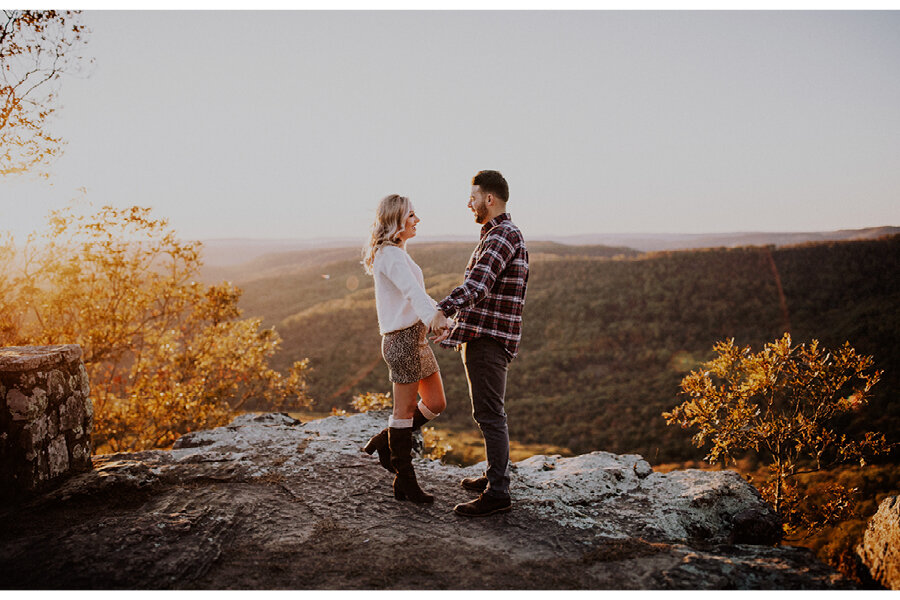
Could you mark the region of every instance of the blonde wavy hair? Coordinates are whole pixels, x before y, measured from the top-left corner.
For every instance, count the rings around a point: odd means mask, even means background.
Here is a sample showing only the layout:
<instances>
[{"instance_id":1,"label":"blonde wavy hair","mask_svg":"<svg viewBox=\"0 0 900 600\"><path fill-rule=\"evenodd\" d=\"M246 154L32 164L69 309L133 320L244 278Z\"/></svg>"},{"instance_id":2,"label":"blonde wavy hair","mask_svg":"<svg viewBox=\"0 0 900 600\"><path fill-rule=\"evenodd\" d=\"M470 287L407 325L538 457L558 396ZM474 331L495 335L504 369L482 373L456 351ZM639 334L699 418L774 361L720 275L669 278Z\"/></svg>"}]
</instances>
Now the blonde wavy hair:
<instances>
[{"instance_id":1,"label":"blonde wavy hair","mask_svg":"<svg viewBox=\"0 0 900 600\"><path fill-rule=\"evenodd\" d=\"M378 250L385 245L396 245L398 241L395 236L405 228L405 222L413 210L409 198L394 194L385 197L380 201L376 210L376 217L371 227L371 238L362 251L363 258L362 263L366 273L372 275L375 256Z\"/></svg>"}]
</instances>

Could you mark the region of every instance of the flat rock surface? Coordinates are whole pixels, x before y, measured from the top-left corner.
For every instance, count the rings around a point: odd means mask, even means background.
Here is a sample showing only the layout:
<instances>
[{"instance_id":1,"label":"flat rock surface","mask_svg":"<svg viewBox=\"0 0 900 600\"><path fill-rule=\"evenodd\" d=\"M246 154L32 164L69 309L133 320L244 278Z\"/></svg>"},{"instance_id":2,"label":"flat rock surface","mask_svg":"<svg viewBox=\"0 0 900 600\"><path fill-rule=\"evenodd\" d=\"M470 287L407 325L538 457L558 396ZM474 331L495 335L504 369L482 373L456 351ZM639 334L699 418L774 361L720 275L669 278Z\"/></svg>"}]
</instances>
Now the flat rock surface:
<instances>
[{"instance_id":1,"label":"flat rock surface","mask_svg":"<svg viewBox=\"0 0 900 600\"><path fill-rule=\"evenodd\" d=\"M386 423L386 413L369 413L300 423L282 414L240 416L228 426L182 436L173 450L94 456L94 471L75 476L55 490L22 504L0 508L0 588L278 589L846 589L854 586L804 549L741 543L748 514L766 528L768 509L751 486L733 472L678 471L658 474L639 456L597 452L576 457L535 456L515 464L511 477L513 511L475 520L456 516L451 507L476 496L458 486L460 478L480 474L484 464L463 468L421 459L414 460L421 486L436 496L434 505L423 506L393 500L390 475L359 448Z\"/></svg>"},{"instance_id":2,"label":"flat rock surface","mask_svg":"<svg viewBox=\"0 0 900 600\"><path fill-rule=\"evenodd\" d=\"M63 362L70 362L80 359L83 351L79 345L69 344L65 345L0 347L0 372L17 372L35 370L57 365Z\"/></svg>"}]
</instances>

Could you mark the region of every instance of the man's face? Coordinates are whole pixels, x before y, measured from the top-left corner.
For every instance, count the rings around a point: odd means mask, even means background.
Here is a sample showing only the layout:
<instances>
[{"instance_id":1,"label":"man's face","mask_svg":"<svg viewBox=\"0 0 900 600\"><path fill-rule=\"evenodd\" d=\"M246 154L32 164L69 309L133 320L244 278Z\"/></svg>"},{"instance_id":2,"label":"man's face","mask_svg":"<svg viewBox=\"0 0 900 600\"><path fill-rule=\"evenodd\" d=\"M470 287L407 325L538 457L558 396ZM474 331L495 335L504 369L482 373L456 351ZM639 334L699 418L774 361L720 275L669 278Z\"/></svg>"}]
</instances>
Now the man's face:
<instances>
[{"instance_id":1,"label":"man's face","mask_svg":"<svg viewBox=\"0 0 900 600\"><path fill-rule=\"evenodd\" d=\"M470 198L468 203L468 207L474 214L476 222L482 225L487 222L488 212L486 201L488 195L482 192L479 185L473 185L472 188Z\"/></svg>"}]
</instances>

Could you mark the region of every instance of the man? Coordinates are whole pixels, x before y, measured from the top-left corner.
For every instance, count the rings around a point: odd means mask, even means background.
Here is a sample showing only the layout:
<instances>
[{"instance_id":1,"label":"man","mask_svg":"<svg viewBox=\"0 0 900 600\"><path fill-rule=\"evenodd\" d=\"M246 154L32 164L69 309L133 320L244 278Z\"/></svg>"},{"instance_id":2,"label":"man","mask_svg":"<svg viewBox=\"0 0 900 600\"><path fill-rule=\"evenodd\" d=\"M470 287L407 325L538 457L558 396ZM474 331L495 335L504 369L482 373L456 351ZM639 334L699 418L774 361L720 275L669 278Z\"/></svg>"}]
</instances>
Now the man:
<instances>
[{"instance_id":1,"label":"man","mask_svg":"<svg viewBox=\"0 0 900 600\"><path fill-rule=\"evenodd\" d=\"M527 249L521 232L512 222L506 210L509 194L507 182L499 172L487 170L478 173L473 179L468 207L474 214L476 222L482 226L480 242L473 253L466 269L464 282L437 305L446 316L456 318L456 326L433 339L445 347L455 347L461 352L473 408L473 415L483 434L487 463L485 474L480 477L463 479L461 485L467 489L482 492L477 499L455 506L454 511L463 516L484 516L510 510L509 477L509 439L504 402L508 364L517 355L521 337L522 315L529 269Z\"/></svg>"}]
</instances>

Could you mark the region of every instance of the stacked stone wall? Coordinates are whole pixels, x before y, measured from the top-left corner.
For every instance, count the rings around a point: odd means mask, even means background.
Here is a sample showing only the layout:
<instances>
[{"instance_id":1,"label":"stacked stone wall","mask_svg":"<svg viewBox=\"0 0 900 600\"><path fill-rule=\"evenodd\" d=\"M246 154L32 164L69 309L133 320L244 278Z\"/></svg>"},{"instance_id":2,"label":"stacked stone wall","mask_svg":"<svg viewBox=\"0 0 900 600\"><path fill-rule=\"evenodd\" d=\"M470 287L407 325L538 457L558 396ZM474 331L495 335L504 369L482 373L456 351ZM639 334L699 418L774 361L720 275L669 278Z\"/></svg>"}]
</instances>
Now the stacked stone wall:
<instances>
[{"instance_id":1,"label":"stacked stone wall","mask_svg":"<svg viewBox=\"0 0 900 600\"><path fill-rule=\"evenodd\" d=\"M42 489L71 473L91 469L93 413L88 376L81 358L83 354L79 345L0 347L0 497L10 497Z\"/></svg>"}]
</instances>

